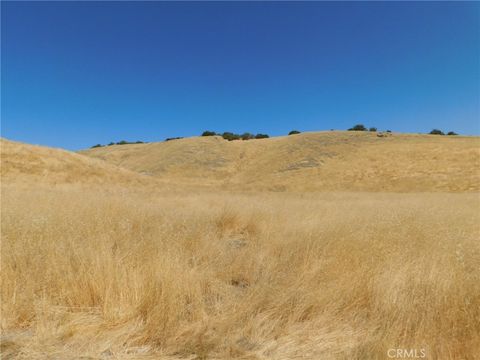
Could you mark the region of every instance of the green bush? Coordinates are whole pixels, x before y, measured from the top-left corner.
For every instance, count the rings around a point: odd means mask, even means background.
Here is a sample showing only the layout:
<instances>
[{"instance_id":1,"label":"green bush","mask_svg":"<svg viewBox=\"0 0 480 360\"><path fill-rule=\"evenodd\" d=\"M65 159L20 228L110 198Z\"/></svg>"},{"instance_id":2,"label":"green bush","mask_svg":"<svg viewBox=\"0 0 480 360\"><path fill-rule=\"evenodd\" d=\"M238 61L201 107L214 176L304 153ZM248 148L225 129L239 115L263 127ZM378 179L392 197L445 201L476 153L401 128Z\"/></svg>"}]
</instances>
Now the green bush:
<instances>
[{"instance_id":1,"label":"green bush","mask_svg":"<svg viewBox=\"0 0 480 360\"><path fill-rule=\"evenodd\" d=\"M233 132L224 132L222 135L223 138L229 141L238 140L240 139L240 135L232 133Z\"/></svg>"},{"instance_id":2,"label":"green bush","mask_svg":"<svg viewBox=\"0 0 480 360\"><path fill-rule=\"evenodd\" d=\"M129 142L131 141L122 140L121 141L114 143L116 142L111 142L107 145L110 146L115 145L119 145L136 144L144 144L144 142L143 141Z\"/></svg>"},{"instance_id":3,"label":"green bush","mask_svg":"<svg viewBox=\"0 0 480 360\"><path fill-rule=\"evenodd\" d=\"M166 138L165 141L169 141L174 140L183 139L183 137L172 137L170 138Z\"/></svg>"},{"instance_id":4,"label":"green bush","mask_svg":"<svg viewBox=\"0 0 480 360\"><path fill-rule=\"evenodd\" d=\"M358 124L354 126L353 127L348 129L348 131L367 131L367 128L362 124Z\"/></svg>"},{"instance_id":5,"label":"green bush","mask_svg":"<svg viewBox=\"0 0 480 360\"><path fill-rule=\"evenodd\" d=\"M104 147L102 146L104 145L98 144L95 145L90 147L93 148Z\"/></svg>"},{"instance_id":6,"label":"green bush","mask_svg":"<svg viewBox=\"0 0 480 360\"><path fill-rule=\"evenodd\" d=\"M256 137L252 134L247 132L245 133L240 136L242 140L248 140L253 139Z\"/></svg>"},{"instance_id":7,"label":"green bush","mask_svg":"<svg viewBox=\"0 0 480 360\"><path fill-rule=\"evenodd\" d=\"M458 134L452 131L450 131L446 134L449 135L458 135Z\"/></svg>"},{"instance_id":8,"label":"green bush","mask_svg":"<svg viewBox=\"0 0 480 360\"><path fill-rule=\"evenodd\" d=\"M247 132L244 133L240 135L232 132L224 132L221 134L217 134L213 132L207 131L206 131L201 135L204 136L210 136L217 135L222 136L222 138L229 141L238 140L245 140L258 139L269 138L269 135L265 134L257 134L255 135L251 133Z\"/></svg>"},{"instance_id":9,"label":"green bush","mask_svg":"<svg viewBox=\"0 0 480 360\"><path fill-rule=\"evenodd\" d=\"M393 131L389 130L386 130L387 133L391 133Z\"/></svg>"},{"instance_id":10,"label":"green bush","mask_svg":"<svg viewBox=\"0 0 480 360\"><path fill-rule=\"evenodd\" d=\"M377 128L375 127L370 127L369 130L371 132L376 132L377 130Z\"/></svg>"},{"instance_id":11,"label":"green bush","mask_svg":"<svg viewBox=\"0 0 480 360\"><path fill-rule=\"evenodd\" d=\"M444 135L444 134L441 130L437 129L433 129L429 134L436 135Z\"/></svg>"},{"instance_id":12,"label":"green bush","mask_svg":"<svg viewBox=\"0 0 480 360\"><path fill-rule=\"evenodd\" d=\"M300 134L300 131L296 130L293 130L289 132L288 135L291 135Z\"/></svg>"}]
</instances>

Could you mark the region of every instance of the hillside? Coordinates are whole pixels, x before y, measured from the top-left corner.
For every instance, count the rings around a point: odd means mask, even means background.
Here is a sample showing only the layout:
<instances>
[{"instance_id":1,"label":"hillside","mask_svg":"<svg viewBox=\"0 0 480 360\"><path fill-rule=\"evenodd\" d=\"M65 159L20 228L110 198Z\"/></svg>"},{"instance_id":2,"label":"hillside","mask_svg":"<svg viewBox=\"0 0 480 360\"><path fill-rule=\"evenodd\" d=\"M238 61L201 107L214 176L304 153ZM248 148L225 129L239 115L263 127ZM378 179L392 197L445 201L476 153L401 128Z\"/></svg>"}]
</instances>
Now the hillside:
<instances>
[{"instance_id":1,"label":"hillside","mask_svg":"<svg viewBox=\"0 0 480 360\"><path fill-rule=\"evenodd\" d=\"M396 135L378 139L374 134L344 133L315 133L261 140L227 142L220 138L192 138L160 143L113 146L76 153L1 140L2 199L1 208L2 267L0 352L5 359L253 359L384 359L391 346L426 349L429 359L473 359L480 351L480 292L479 203L478 190L478 138ZM277 191L226 192L217 189L273 190ZM316 193L286 192L299 189L320 190ZM411 194L394 191L426 191Z\"/></svg>"},{"instance_id":2,"label":"hillside","mask_svg":"<svg viewBox=\"0 0 480 360\"><path fill-rule=\"evenodd\" d=\"M476 137L395 134L385 137L378 137L376 133L362 132L316 132L266 139L229 142L219 137L196 137L164 142L103 147L81 151L84 155L104 160L112 164L174 183L204 185L225 189L243 190L298 191L370 191L393 192L467 192L480 190L480 139Z\"/></svg>"},{"instance_id":3,"label":"hillside","mask_svg":"<svg viewBox=\"0 0 480 360\"><path fill-rule=\"evenodd\" d=\"M99 160L64 150L32 145L11 141L4 139L0 139L1 169L1 177L2 183L29 183L34 182L40 184L70 184L74 183L85 184L110 184L114 185L139 184L147 184L152 182L151 178L139 174Z\"/></svg>"}]
</instances>

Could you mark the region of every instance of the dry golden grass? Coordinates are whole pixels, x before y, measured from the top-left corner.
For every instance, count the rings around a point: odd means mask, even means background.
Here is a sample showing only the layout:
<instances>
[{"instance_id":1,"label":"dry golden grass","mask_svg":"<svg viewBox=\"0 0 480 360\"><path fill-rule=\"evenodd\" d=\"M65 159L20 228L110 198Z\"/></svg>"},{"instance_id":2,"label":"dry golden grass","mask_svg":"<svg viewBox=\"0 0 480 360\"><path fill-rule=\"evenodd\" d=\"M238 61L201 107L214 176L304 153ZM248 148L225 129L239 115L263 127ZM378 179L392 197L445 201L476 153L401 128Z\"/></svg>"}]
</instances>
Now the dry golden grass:
<instances>
[{"instance_id":1,"label":"dry golden grass","mask_svg":"<svg viewBox=\"0 0 480 360\"><path fill-rule=\"evenodd\" d=\"M140 186L152 183L153 179L126 169L68 151L10 141L5 139L0 139L1 159L1 177L2 183L12 183L30 186L34 183L63 184L103 184Z\"/></svg>"},{"instance_id":2,"label":"dry golden grass","mask_svg":"<svg viewBox=\"0 0 480 360\"><path fill-rule=\"evenodd\" d=\"M425 179L438 186L435 193L326 192L316 193L236 192L202 188L166 187L152 177L142 176L79 155L42 148L20 147L5 157L5 146L2 140L1 265L1 352L4 359L362 359L385 359L390 348L426 349L428 359L476 359L480 353L480 198L478 193L440 193L441 186L450 186L462 176ZM478 161L468 139L464 145L452 145L452 154L471 154L464 164ZM465 178L454 191L465 188L478 173L478 167L465 172ZM95 174L107 169L109 178L92 178L83 169ZM52 157L64 159L63 165L52 168ZM460 165L447 156L449 169ZM48 176L38 176L44 169L48 169ZM219 185L209 179L201 184Z\"/></svg>"},{"instance_id":3,"label":"dry golden grass","mask_svg":"<svg viewBox=\"0 0 480 360\"><path fill-rule=\"evenodd\" d=\"M344 132L307 133L267 139L229 142L219 137L197 137L158 143L112 146L87 150L80 153L139 172L152 175L167 182L202 185L229 190L270 191L322 191L453 192L480 191L480 137L396 134L386 137L377 137L375 132Z\"/></svg>"},{"instance_id":4,"label":"dry golden grass","mask_svg":"<svg viewBox=\"0 0 480 360\"><path fill-rule=\"evenodd\" d=\"M480 352L480 296L479 197L471 194L320 194L307 196L288 194L171 194L132 192L112 193L99 189L53 188L18 189L12 185L5 185L2 196L2 302L3 354L15 358L160 358L164 357L270 359L384 359L388 348L426 348L431 359L474 359Z\"/></svg>"}]
</instances>

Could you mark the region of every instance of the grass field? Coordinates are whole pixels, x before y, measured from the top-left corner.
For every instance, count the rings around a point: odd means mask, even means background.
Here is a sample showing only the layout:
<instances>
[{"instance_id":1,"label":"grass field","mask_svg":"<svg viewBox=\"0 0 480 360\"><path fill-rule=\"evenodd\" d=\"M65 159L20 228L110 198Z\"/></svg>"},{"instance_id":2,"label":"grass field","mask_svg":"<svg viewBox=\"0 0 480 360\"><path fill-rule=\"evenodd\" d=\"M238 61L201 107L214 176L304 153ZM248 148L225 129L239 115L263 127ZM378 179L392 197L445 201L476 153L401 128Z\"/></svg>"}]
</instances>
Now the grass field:
<instances>
[{"instance_id":1,"label":"grass field","mask_svg":"<svg viewBox=\"0 0 480 360\"><path fill-rule=\"evenodd\" d=\"M474 190L478 167L466 170L457 192L441 190L454 185L456 177L430 178L430 184L442 184L432 192L288 191L281 192L224 190L209 186L209 178L200 187L171 186L152 176L143 176L88 157L38 148L34 153L41 154L41 176L28 174L31 158L2 156L2 213L1 296L2 356L7 359L326 359L386 359L388 349L424 349L428 359L476 359L480 353L480 197ZM450 168L479 164L474 140L464 151L472 157L458 156L449 160ZM94 173L107 169L110 181L94 181L68 159L71 155ZM65 159L65 163L52 165L52 155ZM8 154L8 145L2 141L2 155ZM466 145L453 145L453 153ZM422 176L427 180L429 167Z\"/></svg>"}]
</instances>

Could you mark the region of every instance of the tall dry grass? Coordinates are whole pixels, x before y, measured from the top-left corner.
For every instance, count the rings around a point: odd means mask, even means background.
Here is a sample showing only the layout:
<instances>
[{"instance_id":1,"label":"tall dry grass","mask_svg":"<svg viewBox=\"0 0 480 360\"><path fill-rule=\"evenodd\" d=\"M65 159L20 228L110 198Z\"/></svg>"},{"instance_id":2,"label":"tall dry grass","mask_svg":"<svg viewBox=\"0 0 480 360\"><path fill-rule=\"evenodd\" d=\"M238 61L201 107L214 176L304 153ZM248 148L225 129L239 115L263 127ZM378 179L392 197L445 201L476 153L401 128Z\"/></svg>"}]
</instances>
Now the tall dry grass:
<instances>
[{"instance_id":1,"label":"tall dry grass","mask_svg":"<svg viewBox=\"0 0 480 360\"><path fill-rule=\"evenodd\" d=\"M318 194L314 195L189 193L163 194L67 187L24 189L11 185L3 187L2 202L1 294L2 298L2 351L5 358L58 359L138 358L347 359L384 359L389 348L425 348L429 359L474 359L480 355L480 290L479 199L477 194Z\"/></svg>"}]
</instances>

